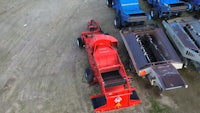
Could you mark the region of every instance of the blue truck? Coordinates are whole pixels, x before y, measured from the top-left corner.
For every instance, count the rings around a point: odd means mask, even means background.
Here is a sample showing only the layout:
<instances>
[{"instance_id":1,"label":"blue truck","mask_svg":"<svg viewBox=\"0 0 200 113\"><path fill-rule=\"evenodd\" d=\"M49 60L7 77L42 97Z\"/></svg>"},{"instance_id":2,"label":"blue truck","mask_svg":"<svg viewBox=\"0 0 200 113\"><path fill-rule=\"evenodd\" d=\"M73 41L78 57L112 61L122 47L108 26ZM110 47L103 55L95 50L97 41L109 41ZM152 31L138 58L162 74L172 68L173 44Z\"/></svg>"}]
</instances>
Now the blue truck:
<instances>
[{"instance_id":1,"label":"blue truck","mask_svg":"<svg viewBox=\"0 0 200 113\"><path fill-rule=\"evenodd\" d=\"M200 10L200 0L185 0L183 1L190 2L192 4L193 8L193 10L197 11Z\"/></svg>"},{"instance_id":2,"label":"blue truck","mask_svg":"<svg viewBox=\"0 0 200 113\"><path fill-rule=\"evenodd\" d=\"M178 16L182 13L180 12L187 11L188 11L192 9L192 5L188 2L183 1L179 0L147 0L150 5L152 5L153 8L150 10L150 14L153 19L162 18L169 18L174 16Z\"/></svg>"},{"instance_id":3,"label":"blue truck","mask_svg":"<svg viewBox=\"0 0 200 113\"><path fill-rule=\"evenodd\" d=\"M143 11L140 7L139 4L138 0L107 0L107 2L106 2L108 7L111 7L115 9L116 11L116 16L114 20L114 26L117 28L125 27L129 25L134 23L135 24L140 24L145 22L146 21L151 19L151 16Z\"/></svg>"},{"instance_id":4,"label":"blue truck","mask_svg":"<svg viewBox=\"0 0 200 113\"><path fill-rule=\"evenodd\" d=\"M200 0L191 0L194 10L199 10L200 8Z\"/></svg>"}]
</instances>

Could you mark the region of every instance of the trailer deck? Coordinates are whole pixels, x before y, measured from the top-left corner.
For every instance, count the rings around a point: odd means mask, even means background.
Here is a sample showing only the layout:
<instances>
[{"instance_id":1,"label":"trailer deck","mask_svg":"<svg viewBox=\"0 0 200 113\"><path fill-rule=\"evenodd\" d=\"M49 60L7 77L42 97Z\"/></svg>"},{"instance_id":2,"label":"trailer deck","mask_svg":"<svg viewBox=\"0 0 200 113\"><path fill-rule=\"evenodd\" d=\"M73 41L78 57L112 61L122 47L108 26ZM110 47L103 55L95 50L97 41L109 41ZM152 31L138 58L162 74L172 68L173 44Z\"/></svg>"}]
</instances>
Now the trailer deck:
<instances>
[{"instance_id":1,"label":"trailer deck","mask_svg":"<svg viewBox=\"0 0 200 113\"><path fill-rule=\"evenodd\" d=\"M135 29L135 32L132 28L132 30L121 30L120 32L123 40L125 44L128 48L128 52L131 54L130 57L133 56L131 59L135 59L136 65L137 63L137 68L140 69L145 68L145 66L153 65L162 63L166 63L166 62L174 64L179 64L179 66L177 65L178 66L173 65L177 68L175 69L181 69L182 63L179 57L176 53L176 52L173 48L168 39L164 33L160 28L150 28L148 29L144 28L147 30L139 30Z\"/></svg>"}]
</instances>

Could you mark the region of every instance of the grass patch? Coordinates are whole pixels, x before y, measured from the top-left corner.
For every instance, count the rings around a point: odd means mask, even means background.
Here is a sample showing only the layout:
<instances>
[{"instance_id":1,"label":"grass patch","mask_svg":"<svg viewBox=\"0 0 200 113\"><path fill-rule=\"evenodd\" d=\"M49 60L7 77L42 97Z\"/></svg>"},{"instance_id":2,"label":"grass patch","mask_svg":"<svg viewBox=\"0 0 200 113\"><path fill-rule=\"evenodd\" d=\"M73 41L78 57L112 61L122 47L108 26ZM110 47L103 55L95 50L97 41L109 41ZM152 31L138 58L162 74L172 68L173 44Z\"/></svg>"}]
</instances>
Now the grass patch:
<instances>
[{"instance_id":1,"label":"grass patch","mask_svg":"<svg viewBox=\"0 0 200 113\"><path fill-rule=\"evenodd\" d=\"M151 104L151 108L149 109L149 113L171 113L171 109L170 108L159 103L155 100L151 99L150 100Z\"/></svg>"}]
</instances>

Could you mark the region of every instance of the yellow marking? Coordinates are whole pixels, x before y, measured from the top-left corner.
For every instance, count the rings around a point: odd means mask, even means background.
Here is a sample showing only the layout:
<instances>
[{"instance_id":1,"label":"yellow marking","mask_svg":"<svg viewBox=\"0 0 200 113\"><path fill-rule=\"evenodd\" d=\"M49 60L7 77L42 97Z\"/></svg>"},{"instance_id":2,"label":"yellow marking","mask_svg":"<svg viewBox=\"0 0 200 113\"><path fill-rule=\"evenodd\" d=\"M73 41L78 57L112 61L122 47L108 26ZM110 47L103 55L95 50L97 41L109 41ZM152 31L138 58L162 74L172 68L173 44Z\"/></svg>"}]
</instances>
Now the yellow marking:
<instances>
[{"instance_id":1,"label":"yellow marking","mask_svg":"<svg viewBox=\"0 0 200 113\"><path fill-rule=\"evenodd\" d=\"M119 103L116 104L117 107L121 107L121 104Z\"/></svg>"}]
</instances>

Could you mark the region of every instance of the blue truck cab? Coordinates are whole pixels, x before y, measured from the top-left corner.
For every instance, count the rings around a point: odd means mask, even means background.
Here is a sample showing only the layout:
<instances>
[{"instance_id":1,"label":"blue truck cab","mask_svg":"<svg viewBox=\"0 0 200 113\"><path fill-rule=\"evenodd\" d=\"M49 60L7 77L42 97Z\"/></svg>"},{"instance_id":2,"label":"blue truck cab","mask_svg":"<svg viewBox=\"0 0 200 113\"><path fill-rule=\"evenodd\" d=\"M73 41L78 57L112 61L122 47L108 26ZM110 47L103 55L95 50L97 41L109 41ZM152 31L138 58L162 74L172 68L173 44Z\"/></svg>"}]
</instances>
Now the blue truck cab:
<instances>
[{"instance_id":1,"label":"blue truck cab","mask_svg":"<svg viewBox=\"0 0 200 113\"><path fill-rule=\"evenodd\" d=\"M119 28L127 26L131 24L132 23L142 23L146 21L151 19L151 16L147 14L140 8L138 0L107 0L107 6L110 7L114 8L116 11L116 16L114 20L114 26L117 28Z\"/></svg>"},{"instance_id":2,"label":"blue truck cab","mask_svg":"<svg viewBox=\"0 0 200 113\"><path fill-rule=\"evenodd\" d=\"M148 0L148 3L153 6L153 7L150 12L151 17L154 19L165 17L163 18L169 18L173 16L177 16L181 14L181 12L186 11L188 11L192 9L192 5L188 2L186 2L178 0Z\"/></svg>"},{"instance_id":3,"label":"blue truck cab","mask_svg":"<svg viewBox=\"0 0 200 113\"><path fill-rule=\"evenodd\" d=\"M183 1L190 2L192 4L193 8L193 10L197 11L200 10L200 0L185 0Z\"/></svg>"}]
</instances>

